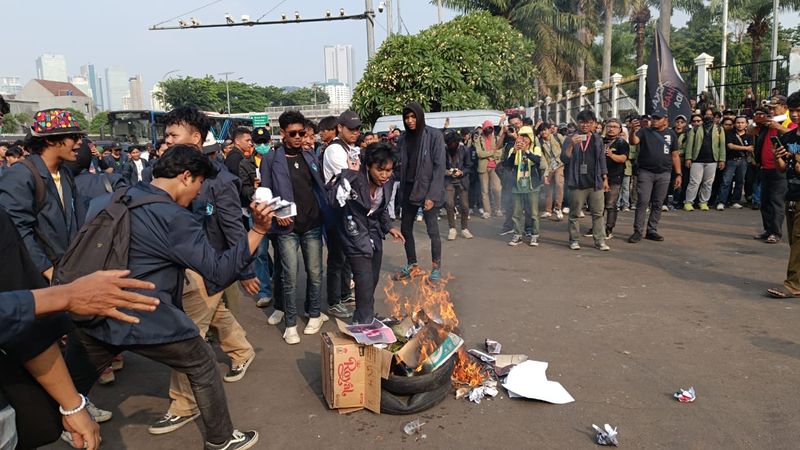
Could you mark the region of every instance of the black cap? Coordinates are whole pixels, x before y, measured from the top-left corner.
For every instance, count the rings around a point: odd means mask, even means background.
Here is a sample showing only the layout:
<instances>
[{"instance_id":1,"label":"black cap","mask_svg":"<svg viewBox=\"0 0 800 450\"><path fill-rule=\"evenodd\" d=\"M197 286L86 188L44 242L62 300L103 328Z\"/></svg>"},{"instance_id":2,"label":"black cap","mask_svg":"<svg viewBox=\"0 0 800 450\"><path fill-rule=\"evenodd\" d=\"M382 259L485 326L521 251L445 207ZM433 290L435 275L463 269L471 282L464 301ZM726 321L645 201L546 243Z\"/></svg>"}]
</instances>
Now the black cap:
<instances>
[{"instance_id":1,"label":"black cap","mask_svg":"<svg viewBox=\"0 0 800 450\"><path fill-rule=\"evenodd\" d=\"M346 127L352 129L359 128L362 124L361 120L355 112L349 110L342 113L341 114L338 119L338 124Z\"/></svg>"},{"instance_id":2,"label":"black cap","mask_svg":"<svg viewBox=\"0 0 800 450\"><path fill-rule=\"evenodd\" d=\"M643 114L639 116L639 120L650 120L651 118L652 117L648 114Z\"/></svg>"},{"instance_id":3,"label":"black cap","mask_svg":"<svg viewBox=\"0 0 800 450\"><path fill-rule=\"evenodd\" d=\"M772 97L771 97L770 101L767 106L787 105L787 97L783 95L776 95Z\"/></svg>"},{"instance_id":4,"label":"black cap","mask_svg":"<svg viewBox=\"0 0 800 450\"><path fill-rule=\"evenodd\" d=\"M668 117L668 113L666 109L662 107L657 107L651 112L651 116L653 119L660 118Z\"/></svg>"},{"instance_id":5,"label":"black cap","mask_svg":"<svg viewBox=\"0 0 800 450\"><path fill-rule=\"evenodd\" d=\"M254 143L259 144L267 143L270 141L271 137L270 133L268 129L264 127L258 127L254 129L251 133Z\"/></svg>"}]
</instances>

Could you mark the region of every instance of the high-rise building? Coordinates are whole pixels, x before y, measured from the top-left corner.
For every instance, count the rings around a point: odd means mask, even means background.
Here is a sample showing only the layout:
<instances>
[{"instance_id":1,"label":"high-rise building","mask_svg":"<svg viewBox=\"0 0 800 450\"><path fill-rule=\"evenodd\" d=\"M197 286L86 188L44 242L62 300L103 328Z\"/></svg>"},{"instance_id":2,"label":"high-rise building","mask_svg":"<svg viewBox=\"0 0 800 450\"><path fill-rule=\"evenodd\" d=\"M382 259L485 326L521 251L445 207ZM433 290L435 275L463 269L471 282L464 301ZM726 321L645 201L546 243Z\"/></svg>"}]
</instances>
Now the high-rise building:
<instances>
[{"instance_id":1,"label":"high-rise building","mask_svg":"<svg viewBox=\"0 0 800 450\"><path fill-rule=\"evenodd\" d=\"M158 111L164 111L168 109L168 105L160 100L159 95L163 92L161 86L160 82L157 82L150 91L150 95L151 109Z\"/></svg>"},{"instance_id":2,"label":"high-rise building","mask_svg":"<svg viewBox=\"0 0 800 450\"><path fill-rule=\"evenodd\" d=\"M354 53L352 45L329 45L324 47L324 56L325 78L326 82L337 81L345 84L352 90L355 84L355 70Z\"/></svg>"},{"instance_id":3,"label":"high-rise building","mask_svg":"<svg viewBox=\"0 0 800 450\"><path fill-rule=\"evenodd\" d=\"M330 106L333 108L338 108L343 110L349 108L352 97L352 89L347 85L336 80L331 80L325 83L320 83L316 85L321 87L328 96Z\"/></svg>"},{"instance_id":4,"label":"high-rise building","mask_svg":"<svg viewBox=\"0 0 800 450\"><path fill-rule=\"evenodd\" d=\"M88 80L92 98L93 98L98 109L102 110L103 106L102 89L98 89L99 82L97 76L95 72L95 68L93 64L88 64L80 67L81 76Z\"/></svg>"},{"instance_id":5,"label":"high-rise building","mask_svg":"<svg viewBox=\"0 0 800 450\"><path fill-rule=\"evenodd\" d=\"M66 61L63 55L49 54L44 54L36 59L36 78L38 79L64 82L68 82L68 74Z\"/></svg>"},{"instance_id":6,"label":"high-rise building","mask_svg":"<svg viewBox=\"0 0 800 450\"><path fill-rule=\"evenodd\" d=\"M86 77L80 76L74 76L69 78L71 83L89 97L91 98L95 97L89 82L89 81Z\"/></svg>"},{"instance_id":7,"label":"high-rise building","mask_svg":"<svg viewBox=\"0 0 800 450\"><path fill-rule=\"evenodd\" d=\"M106 95L107 101L105 104L108 110L119 110L124 109L123 98L130 95L129 86L129 78L127 72L119 67L113 66L106 69Z\"/></svg>"},{"instance_id":8,"label":"high-rise building","mask_svg":"<svg viewBox=\"0 0 800 450\"><path fill-rule=\"evenodd\" d=\"M130 78L129 81L129 90L130 104L128 109L139 110L144 109L144 103L143 84L141 75L137 75Z\"/></svg>"},{"instance_id":9,"label":"high-rise building","mask_svg":"<svg viewBox=\"0 0 800 450\"><path fill-rule=\"evenodd\" d=\"M20 78L13 76L0 76L0 93L4 96L17 96L21 91L23 87L20 83Z\"/></svg>"}]
</instances>

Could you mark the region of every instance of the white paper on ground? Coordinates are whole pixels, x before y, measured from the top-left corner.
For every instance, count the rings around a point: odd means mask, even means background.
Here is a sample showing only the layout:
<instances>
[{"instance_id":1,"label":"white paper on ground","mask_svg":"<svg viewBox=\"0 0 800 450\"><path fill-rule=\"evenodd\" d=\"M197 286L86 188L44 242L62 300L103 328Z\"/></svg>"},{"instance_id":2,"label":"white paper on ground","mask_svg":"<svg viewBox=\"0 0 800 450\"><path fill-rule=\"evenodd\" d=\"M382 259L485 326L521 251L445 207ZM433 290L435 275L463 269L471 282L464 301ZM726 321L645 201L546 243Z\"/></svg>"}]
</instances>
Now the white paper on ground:
<instances>
[{"instance_id":1,"label":"white paper on ground","mask_svg":"<svg viewBox=\"0 0 800 450\"><path fill-rule=\"evenodd\" d=\"M521 363L512 368L507 377L503 385L507 389L510 398L521 397L543 401L555 404L565 404L574 402L574 399L559 382L547 380L546 376L547 362L529 360Z\"/></svg>"}]
</instances>

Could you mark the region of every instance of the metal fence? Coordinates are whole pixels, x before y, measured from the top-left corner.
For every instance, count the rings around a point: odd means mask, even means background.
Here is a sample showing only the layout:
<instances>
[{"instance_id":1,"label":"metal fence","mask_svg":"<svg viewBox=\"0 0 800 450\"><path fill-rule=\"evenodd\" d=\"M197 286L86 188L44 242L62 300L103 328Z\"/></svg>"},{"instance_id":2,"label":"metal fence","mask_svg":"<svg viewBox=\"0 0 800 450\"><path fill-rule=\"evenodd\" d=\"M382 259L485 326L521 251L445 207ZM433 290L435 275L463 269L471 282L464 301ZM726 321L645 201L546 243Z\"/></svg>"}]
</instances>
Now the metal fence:
<instances>
[{"instance_id":1,"label":"metal fence","mask_svg":"<svg viewBox=\"0 0 800 450\"><path fill-rule=\"evenodd\" d=\"M766 99L770 97L772 84L782 92L787 92L789 74L788 61L785 57L776 60L766 60L753 63L747 63L722 66L713 66L708 68L709 78L709 91L716 103L720 103L722 89L724 88L725 107L735 110L742 110L743 102L747 94L747 89L751 88L755 99ZM771 66L773 61L777 62L777 72L775 77L771 77ZM721 83L721 76L723 68L725 72L725 84Z\"/></svg>"}]
</instances>

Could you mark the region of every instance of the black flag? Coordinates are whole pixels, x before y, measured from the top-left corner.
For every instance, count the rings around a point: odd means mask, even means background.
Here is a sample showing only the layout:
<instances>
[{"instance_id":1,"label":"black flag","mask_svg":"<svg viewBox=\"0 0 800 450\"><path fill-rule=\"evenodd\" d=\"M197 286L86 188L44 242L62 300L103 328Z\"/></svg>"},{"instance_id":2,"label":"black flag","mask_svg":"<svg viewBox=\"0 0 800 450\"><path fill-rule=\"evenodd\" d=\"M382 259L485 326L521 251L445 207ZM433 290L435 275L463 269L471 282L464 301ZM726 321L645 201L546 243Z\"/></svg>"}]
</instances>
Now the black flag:
<instances>
[{"instance_id":1,"label":"black flag","mask_svg":"<svg viewBox=\"0 0 800 450\"><path fill-rule=\"evenodd\" d=\"M679 114L689 118L691 113L689 103L688 91L685 83L678 70L670 49L658 27L656 27L653 46L648 62L646 85L645 109L647 114L667 114L671 125L675 119Z\"/></svg>"}]
</instances>

